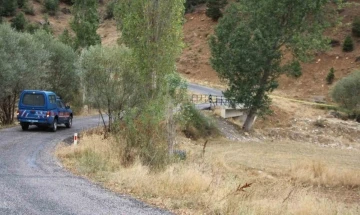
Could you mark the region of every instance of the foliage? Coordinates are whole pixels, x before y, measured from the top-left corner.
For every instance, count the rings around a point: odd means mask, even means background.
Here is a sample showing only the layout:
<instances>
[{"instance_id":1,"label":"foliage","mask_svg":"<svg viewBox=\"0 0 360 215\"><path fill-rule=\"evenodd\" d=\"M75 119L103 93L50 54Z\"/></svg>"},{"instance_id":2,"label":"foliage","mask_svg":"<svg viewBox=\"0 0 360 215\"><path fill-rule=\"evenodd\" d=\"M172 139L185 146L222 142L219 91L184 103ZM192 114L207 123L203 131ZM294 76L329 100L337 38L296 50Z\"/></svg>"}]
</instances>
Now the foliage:
<instances>
[{"instance_id":1,"label":"foliage","mask_svg":"<svg viewBox=\"0 0 360 215\"><path fill-rule=\"evenodd\" d=\"M142 158L144 163L152 167L157 168L166 163L166 148L171 155L173 151L174 137L175 130L173 111L175 107L170 91L169 83L167 81L168 75L174 74L176 59L181 52L182 46L182 36L183 8L184 0L178 0L170 1L162 0L156 1L134 0L120 0L116 6L115 15L120 29L122 33L122 41L133 50L133 54L136 67L135 73L138 75L143 90L136 96L140 102L136 107L126 112L126 122L124 132L129 153L135 149L137 150ZM166 141L169 145L166 147Z\"/></svg>"},{"instance_id":2,"label":"foliage","mask_svg":"<svg viewBox=\"0 0 360 215\"><path fill-rule=\"evenodd\" d=\"M183 120L183 131L188 138L191 138L195 140L202 138L207 138L219 135L219 131L214 122L207 117L198 110L197 110L193 104L184 104L181 108L182 116L184 117Z\"/></svg>"},{"instance_id":3,"label":"foliage","mask_svg":"<svg viewBox=\"0 0 360 215\"><path fill-rule=\"evenodd\" d=\"M193 11L195 6L200 5L198 4L202 4L206 2L206 0L185 0L184 6L185 8L185 12L188 13Z\"/></svg>"},{"instance_id":4,"label":"foliage","mask_svg":"<svg viewBox=\"0 0 360 215\"><path fill-rule=\"evenodd\" d=\"M19 8L23 8L25 5L26 4L28 3L28 0L17 0L18 9Z\"/></svg>"},{"instance_id":5,"label":"foliage","mask_svg":"<svg viewBox=\"0 0 360 215\"><path fill-rule=\"evenodd\" d=\"M351 36L349 34L345 39L343 45L343 51L346 52L350 52L354 50L354 44Z\"/></svg>"},{"instance_id":6,"label":"foliage","mask_svg":"<svg viewBox=\"0 0 360 215\"><path fill-rule=\"evenodd\" d=\"M75 0L60 0L60 2L62 2L68 5L73 5L74 1Z\"/></svg>"},{"instance_id":7,"label":"foliage","mask_svg":"<svg viewBox=\"0 0 360 215\"><path fill-rule=\"evenodd\" d=\"M108 2L106 6L106 13L104 18L107 19L112 19L114 17L114 13L116 2L118 0L112 0Z\"/></svg>"},{"instance_id":8,"label":"foliage","mask_svg":"<svg viewBox=\"0 0 360 215\"><path fill-rule=\"evenodd\" d=\"M78 57L74 50L69 46L57 40L50 34L44 31L38 31L34 34L34 38L43 45L44 49L50 53L49 62L49 67L46 71L46 78L43 80L46 84L46 89L55 92L59 96L66 102L72 104L74 111L79 110L81 105L80 86L80 78L76 71L76 64Z\"/></svg>"},{"instance_id":9,"label":"foliage","mask_svg":"<svg viewBox=\"0 0 360 215\"><path fill-rule=\"evenodd\" d=\"M33 5L31 4L27 1L26 1L23 7L23 10L25 14L30 15L35 15L35 13Z\"/></svg>"},{"instance_id":10,"label":"foliage","mask_svg":"<svg viewBox=\"0 0 360 215\"><path fill-rule=\"evenodd\" d=\"M327 85L328 83L329 85L332 84L335 77L335 73L334 75L335 69L332 67L329 72L326 78Z\"/></svg>"},{"instance_id":11,"label":"foliage","mask_svg":"<svg viewBox=\"0 0 360 215\"><path fill-rule=\"evenodd\" d=\"M60 34L58 39L63 43L73 48L74 50L75 48L75 43L74 38L73 38L68 30L69 29L64 29L64 31Z\"/></svg>"},{"instance_id":12,"label":"foliage","mask_svg":"<svg viewBox=\"0 0 360 215\"><path fill-rule=\"evenodd\" d=\"M16 15L16 17L12 20L11 27L12 27L18 31L24 31L27 24L27 22L25 16L22 12L21 12Z\"/></svg>"},{"instance_id":13,"label":"foliage","mask_svg":"<svg viewBox=\"0 0 360 215\"><path fill-rule=\"evenodd\" d=\"M136 94L139 91L136 76L133 72L132 65L133 67L131 52L129 49L123 46L110 48L97 45L83 50L81 54L79 65L81 71L81 75L86 91L86 101L94 105L101 110L106 110L109 120L108 129L111 130L111 123L116 120L119 120L126 108L133 108L137 101Z\"/></svg>"},{"instance_id":14,"label":"foliage","mask_svg":"<svg viewBox=\"0 0 360 215\"><path fill-rule=\"evenodd\" d=\"M30 34L17 32L8 25L3 23L0 27L0 120L2 124L10 124L14 121L15 104L21 91L25 89L42 89L45 85L44 81L46 77L46 72L49 64L48 59L50 53L43 49L43 45L37 42Z\"/></svg>"},{"instance_id":15,"label":"foliage","mask_svg":"<svg viewBox=\"0 0 360 215\"><path fill-rule=\"evenodd\" d=\"M98 27L99 23L99 18L97 8L98 4L98 0L74 0L73 11L74 16L70 24L72 29L76 35L75 44L76 48L84 48L92 45L101 44L101 39L99 35L98 35L96 31Z\"/></svg>"},{"instance_id":16,"label":"foliage","mask_svg":"<svg viewBox=\"0 0 360 215\"><path fill-rule=\"evenodd\" d=\"M354 36L359 37L360 37L360 17L359 16L355 17L355 18L352 24L352 32Z\"/></svg>"},{"instance_id":17,"label":"foliage","mask_svg":"<svg viewBox=\"0 0 360 215\"><path fill-rule=\"evenodd\" d=\"M211 18L212 18L213 21L217 21L219 18L223 16L221 9L222 9L226 6L227 2L227 0L207 0L207 5L206 3L207 8L206 11L206 15Z\"/></svg>"},{"instance_id":18,"label":"foliage","mask_svg":"<svg viewBox=\"0 0 360 215\"><path fill-rule=\"evenodd\" d=\"M322 34L323 30L330 24L327 20L336 20L327 18L336 12L333 10L328 12L327 4L328 0L253 0L249 1L243 0L239 0L238 3L232 3L229 7L215 30L215 35L210 39L211 54L212 52L211 63L213 67L221 77L229 82L228 88L224 93L227 98L231 98L234 103L242 104L250 110L244 125L244 130L250 130L256 114L266 114L269 109L270 99L267 94L272 91L278 86L277 79L281 74L294 72L298 67L298 61L305 61L311 59L312 50L321 49L325 49L328 45ZM288 62L282 62L283 52L292 53L293 59Z\"/></svg>"},{"instance_id":19,"label":"foliage","mask_svg":"<svg viewBox=\"0 0 360 215\"><path fill-rule=\"evenodd\" d=\"M360 108L360 71L356 71L338 81L334 87L331 91L331 96L336 103L340 104L342 108L343 107L349 110L354 112L358 112Z\"/></svg>"},{"instance_id":20,"label":"foliage","mask_svg":"<svg viewBox=\"0 0 360 215\"><path fill-rule=\"evenodd\" d=\"M16 14L17 4L17 0L0 0L0 9L1 15L6 16L12 16Z\"/></svg>"},{"instance_id":21,"label":"foliage","mask_svg":"<svg viewBox=\"0 0 360 215\"><path fill-rule=\"evenodd\" d=\"M57 0L44 0L44 4L45 10L49 15L55 15L59 8L59 1Z\"/></svg>"},{"instance_id":22,"label":"foliage","mask_svg":"<svg viewBox=\"0 0 360 215\"><path fill-rule=\"evenodd\" d=\"M40 29L40 26L38 24L34 23L27 23L26 27L25 28L26 32L30 33L31 34L35 33L36 31Z\"/></svg>"}]
</instances>

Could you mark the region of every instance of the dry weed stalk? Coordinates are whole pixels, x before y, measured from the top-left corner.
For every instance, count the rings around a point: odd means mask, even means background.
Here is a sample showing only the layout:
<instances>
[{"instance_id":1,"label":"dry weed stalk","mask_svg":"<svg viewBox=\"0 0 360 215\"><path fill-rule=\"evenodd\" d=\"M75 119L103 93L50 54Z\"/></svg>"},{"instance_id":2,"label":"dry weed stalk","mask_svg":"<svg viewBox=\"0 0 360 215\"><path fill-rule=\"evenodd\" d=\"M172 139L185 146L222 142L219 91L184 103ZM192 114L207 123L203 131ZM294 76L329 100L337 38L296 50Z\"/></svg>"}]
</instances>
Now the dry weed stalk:
<instances>
[{"instance_id":1,"label":"dry weed stalk","mask_svg":"<svg viewBox=\"0 0 360 215\"><path fill-rule=\"evenodd\" d=\"M245 183L245 185L243 185L239 184L239 185L235 191L231 192L225 196L219 201L221 201L232 195L236 195L240 193L238 192L246 192L246 190L244 189L251 187L251 185L254 183Z\"/></svg>"},{"instance_id":2,"label":"dry weed stalk","mask_svg":"<svg viewBox=\"0 0 360 215\"><path fill-rule=\"evenodd\" d=\"M208 140L206 140L203 146L202 155L202 157L204 157L206 150L206 145L207 147Z\"/></svg>"}]
</instances>

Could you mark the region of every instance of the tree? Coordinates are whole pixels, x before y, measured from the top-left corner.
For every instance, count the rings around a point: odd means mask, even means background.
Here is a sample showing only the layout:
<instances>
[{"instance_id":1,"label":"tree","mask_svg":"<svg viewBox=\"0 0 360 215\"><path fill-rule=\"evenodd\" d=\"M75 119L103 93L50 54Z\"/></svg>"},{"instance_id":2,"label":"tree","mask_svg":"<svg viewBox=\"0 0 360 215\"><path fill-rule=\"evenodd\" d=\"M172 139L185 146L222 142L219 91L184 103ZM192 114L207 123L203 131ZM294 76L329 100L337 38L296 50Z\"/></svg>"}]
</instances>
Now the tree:
<instances>
[{"instance_id":1,"label":"tree","mask_svg":"<svg viewBox=\"0 0 360 215\"><path fill-rule=\"evenodd\" d=\"M44 81L46 84L46 89L54 92L61 97L64 101L69 102L73 104L79 105L80 101L80 78L77 72L76 64L78 59L78 57L74 50L69 46L57 40L49 33L45 31L37 31L34 35L35 40L42 44L43 44L44 50L48 51L50 55L48 60L49 64L48 68L46 71L46 77Z\"/></svg>"},{"instance_id":2,"label":"tree","mask_svg":"<svg viewBox=\"0 0 360 215\"><path fill-rule=\"evenodd\" d=\"M101 110L105 110L109 118L107 130L111 131L112 127L111 125L115 118L119 116L127 108L132 108L136 102L136 95L138 90L140 89L137 83L136 74L133 73L133 66L131 52L129 49L123 46L117 47L102 47L98 45L83 50L80 58L79 65L81 72L81 76L86 89L87 98L88 102L93 103L99 110L101 115Z\"/></svg>"},{"instance_id":3,"label":"tree","mask_svg":"<svg viewBox=\"0 0 360 215\"><path fill-rule=\"evenodd\" d=\"M331 96L335 102L337 102L341 106L353 112L358 115L360 114L360 71L356 71L350 74L350 75L343 78L336 83L334 87L331 91Z\"/></svg>"},{"instance_id":4,"label":"tree","mask_svg":"<svg viewBox=\"0 0 360 215\"><path fill-rule=\"evenodd\" d=\"M267 94L274 90L278 85L277 79L279 75L299 69L299 61L309 60L313 49L323 49L327 46L327 42L323 39L322 32L329 24L326 18L330 13L327 9L327 5L330 0L239 0L238 3L231 4L224 16L220 21L210 42L211 51L212 55L211 60L212 67L216 70L220 77L228 81L228 89L223 93L233 104L243 104L248 110L248 114L242 129L247 131L251 129L254 119L257 114L266 114L269 110L270 100ZM283 61L283 52L292 53L292 59L289 61Z\"/></svg>"},{"instance_id":5,"label":"tree","mask_svg":"<svg viewBox=\"0 0 360 215\"><path fill-rule=\"evenodd\" d=\"M0 12L2 12L1 15L6 16L12 16L16 14L17 4L17 0L0 0Z\"/></svg>"},{"instance_id":6,"label":"tree","mask_svg":"<svg viewBox=\"0 0 360 215\"><path fill-rule=\"evenodd\" d=\"M350 52L354 50L354 44L351 36L349 34L345 39L343 45L343 51L346 52Z\"/></svg>"},{"instance_id":7,"label":"tree","mask_svg":"<svg viewBox=\"0 0 360 215\"><path fill-rule=\"evenodd\" d=\"M74 18L72 20L70 24L72 29L76 35L76 39L75 44L77 48L84 48L93 45L100 44L101 40L100 36L96 33L99 23L99 18L97 10L98 0L74 0L73 9Z\"/></svg>"},{"instance_id":8,"label":"tree","mask_svg":"<svg viewBox=\"0 0 360 215\"><path fill-rule=\"evenodd\" d=\"M358 17L355 17L353 22L352 25L352 32L354 36L359 37L360 37L360 17L356 16Z\"/></svg>"},{"instance_id":9,"label":"tree","mask_svg":"<svg viewBox=\"0 0 360 215\"><path fill-rule=\"evenodd\" d=\"M11 27L12 27L18 31L24 31L27 24L27 22L25 18L25 15L21 12L16 15L16 16L12 21Z\"/></svg>"},{"instance_id":10,"label":"tree","mask_svg":"<svg viewBox=\"0 0 360 215\"><path fill-rule=\"evenodd\" d=\"M336 70L332 67L329 72L327 76L326 75L326 80L327 84L330 84L328 85L332 84L335 77L335 73L334 75L335 71Z\"/></svg>"},{"instance_id":11,"label":"tree","mask_svg":"<svg viewBox=\"0 0 360 215\"><path fill-rule=\"evenodd\" d=\"M136 147L140 148L142 158L144 163L154 165L159 158L163 162L160 158L162 153L167 146L163 144L167 136L167 130L162 126L164 122L170 123L173 119L169 111L172 107L168 85L167 76L174 73L176 69L175 65L176 59L181 52L182 46L182 28L184 9L184 0L120 0L117 4L115 12L115 16L122 34L121 39L125 45L132 49L134 57L136 68L135 72L139 75L142 89L141 94L137 95L141 99L141 103L137 105L137 109L129 110L126 115L127 121L127 137L129 147ZM172 154L172 147L174 140L169 137L168 144L169 154ZM132 122L140 122L135 124Z\"/></svg>"},{"instance_id":12,"label":"tree","mask_svg":"<svg viewBox=\"0 0 360 215\"><path fill-rule=\"evenodd\" d=\"M43 45L37 42L30 34L17 32L8 25L3 23L0 27L0 120L2 124L11 124L14 120L15 105L20 92L25 89L42 89L45 85L46 71L48 64L49 53L42 49Z\"/></svg>"},{"instance_id":13,"label":"tree","mask_svg":"<svg viewBox=\"0 0 360 215\"><path fill-rule=\"evenodd\" d=\"M207 8L206 11L206 15L211 18L212 18L213 21L217 21L223 15L221 11L226 5L227 4L227 0L207 0L207 5L206 3Z\"/></svg>"}]
</instances>

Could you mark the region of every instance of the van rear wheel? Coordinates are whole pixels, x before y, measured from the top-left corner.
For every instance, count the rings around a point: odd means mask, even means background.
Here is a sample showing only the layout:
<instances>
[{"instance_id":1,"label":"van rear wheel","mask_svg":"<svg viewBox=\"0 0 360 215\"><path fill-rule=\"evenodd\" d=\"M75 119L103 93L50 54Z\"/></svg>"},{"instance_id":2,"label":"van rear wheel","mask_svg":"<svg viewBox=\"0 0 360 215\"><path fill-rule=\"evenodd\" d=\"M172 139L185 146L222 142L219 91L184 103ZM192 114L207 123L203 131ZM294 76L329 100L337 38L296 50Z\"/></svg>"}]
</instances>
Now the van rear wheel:
<instances>
[{"instance_id":1,"label":"van rear wheel","mask_svg":"<svg viewBox=\"0 0 360 215\"><path fill-rule=\"evenodd\" d=\"M23 131L24 131L28 130L29 126L29 124L27 123L22 123L21 126Z\"/></svg>"},{"instance_id":2,"label":"van rear wheel","mask_svg":"<svg viewBox=\"0 0 360 215\"><path fill-rule=\"evenodd\" d=\"M65 123L66 128L71 128L72 126L72 117L69 117L69 119L67 123Z\"/></svg>"}]
</instances>

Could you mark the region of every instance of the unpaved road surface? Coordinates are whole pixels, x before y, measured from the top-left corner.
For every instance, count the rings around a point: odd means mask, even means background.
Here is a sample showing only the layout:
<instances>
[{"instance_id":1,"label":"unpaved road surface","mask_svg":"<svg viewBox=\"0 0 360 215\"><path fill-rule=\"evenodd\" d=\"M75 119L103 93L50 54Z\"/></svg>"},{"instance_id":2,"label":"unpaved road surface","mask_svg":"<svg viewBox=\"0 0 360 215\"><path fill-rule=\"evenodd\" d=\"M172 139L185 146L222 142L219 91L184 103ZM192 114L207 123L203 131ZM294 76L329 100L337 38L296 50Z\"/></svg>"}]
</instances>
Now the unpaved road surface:
<instances>
[{"instance_id":1,"label":"unpaved road surface","mask_svg":"<svg viewBox=\"0 0 360 215\"><path fill-rule=\"evenodd\" d=\"M57 143L79 131L88 128L96 126L100 123L99 117L86 117L82 118L75 118L73 126L70 130L59 126L58 131L54 133L46 130L42 130L38 129L34 126L30 126L29 131L23 132L20 126L0 130L0 215L24 214L29 215L45 214L43 215L58 214L64 215L77 214L108 215L113 214L126 215L135 214L139 215L144 214L171 214L169 212L154 208L129 197L116 194L106 190L97 185L95 185L85 179L73 175L64 170L53 155L53 151Z\"/></svg>"}]
</instances>

